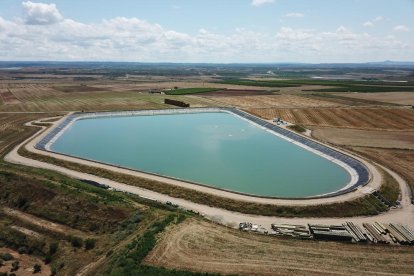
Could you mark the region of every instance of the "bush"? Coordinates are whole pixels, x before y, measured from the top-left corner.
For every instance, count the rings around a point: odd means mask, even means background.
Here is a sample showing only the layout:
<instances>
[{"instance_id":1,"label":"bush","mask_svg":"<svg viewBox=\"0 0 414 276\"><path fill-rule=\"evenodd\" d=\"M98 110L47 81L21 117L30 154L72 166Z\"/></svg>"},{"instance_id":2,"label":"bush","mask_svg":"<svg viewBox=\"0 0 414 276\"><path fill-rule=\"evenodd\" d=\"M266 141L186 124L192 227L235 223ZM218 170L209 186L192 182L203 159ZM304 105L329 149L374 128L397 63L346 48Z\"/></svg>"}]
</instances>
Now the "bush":
<instances>
[{"instance_id":1,"label":"bush","mask_svg":"<svg viewBox=\"0 0 414 276\"><path fill-rule=\"evenodd\" d=\"M18 248L18 253L21 254L27 254L28 252L28 251L27 247L23 246Z\"/></svg>"},{"instance_id":2,"label":"bush","mask_svg":"<svg viewBox=\"0 0 414 276\"><path fill-rule=\"evenodd\" d=\"M83 240L81 238L74 236L75 237L71 237L70 240L73 247L80 248L83 246Z\"/></svg>"},{"instance_id":3,"label":"bush","mask_svg":"<svg viewBox=\"0 0 414 276\"><path fill-rule=\"evenodd\" d=\"M5 260L3 261L8 261L14 259L12 255L9 253L4 253L1 257L1 259Z\"/></svg>"},{"instance_id":4,"label":"bush","mask_svg":"<svg viewBox=\"0 0 414 276\"><path fill-rule=\"evenodd\" d=\"M12 267L11 272L14 272L19 270L20 266L20 265L19 261L15 261L12 263Z\"/></svg>"},{"instance_id":5,"label":"bush","mask_svg":"<svg viewBox=\"0 0 414 276\"><path fill-rule=\"evenodd\" d=\"M306 129L301 125L290 125L292 126L288 126L288 128L297 132L302 133L306 132Z\"/></svg>"},{"instance_id":6,"label":"bush","mask_svg":"<svg viewBox=\"0 0 414 276\"><path fill-rule=\"evenodd\" d=\"M45 264L49 264L52 260L52 257L50 253L48 253L45 255L44 262Z\"/></svg>"},{"instance_id":7,"label":"bush","mask_svg":"<svg viewBox=\"0 0 414 276\"><path fill-rule=\"evenodd\" d=\"M94 248L95 247L95 243L96 243L95 239L86 239L85 244L85 250L90 250Z\"/></svg>"},{"instance_id":8,"label":"bush","mask_svg":"<svg viewBox=\"0 0 414 276\"><path fill-rule=\"evenodd\" d=\"M8 276L8 273L6 272L0 272L0 276Z\"/></svg>"},{"instance_id":9,"label":"bush","mask_svg":"<svg viewBox=\"0 0 414 276\"><path fill-rule=\"evenodd\" d=\"M57 252L58 248L58 243L56 242L52 243L49 245L49 254L52 255L53 255Z\"/></svg>"},{"instance_id":10,"label":"bush","mask_svg":"<svg viewBox=\"0 0 414 276\"><path fill-rule=\"evenodd\" d=\"M33 272L34 274L37 273L41 272L41 265L39 264L35 264L33 268Z\"/></svg>"}]
</instances>

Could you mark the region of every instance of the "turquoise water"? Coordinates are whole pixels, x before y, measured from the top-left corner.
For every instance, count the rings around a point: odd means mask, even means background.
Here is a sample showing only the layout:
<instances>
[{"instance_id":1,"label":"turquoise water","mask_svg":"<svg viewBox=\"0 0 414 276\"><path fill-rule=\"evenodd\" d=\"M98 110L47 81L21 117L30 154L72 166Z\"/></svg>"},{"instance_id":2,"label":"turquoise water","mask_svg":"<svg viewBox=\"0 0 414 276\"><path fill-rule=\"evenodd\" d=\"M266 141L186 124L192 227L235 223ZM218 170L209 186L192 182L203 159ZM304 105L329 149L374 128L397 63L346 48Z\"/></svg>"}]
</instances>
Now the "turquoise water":
<instances>
[{"instance_id":1,"label":"turquoise water","mask_svg":"<svg viewBox=\"0 0 414 276\"><path fill-rule=\"evenodd\" d=\"M350 180L350 175L341 167L319 156L299 147L231 114L220 112L210 113L180 114L148 116L107 117L76 120L51 147L52 151L138 170L172 177L229 190L263 196L292 197L312 196L336 191L345 186Z\"/></svg>"}]
</instances>

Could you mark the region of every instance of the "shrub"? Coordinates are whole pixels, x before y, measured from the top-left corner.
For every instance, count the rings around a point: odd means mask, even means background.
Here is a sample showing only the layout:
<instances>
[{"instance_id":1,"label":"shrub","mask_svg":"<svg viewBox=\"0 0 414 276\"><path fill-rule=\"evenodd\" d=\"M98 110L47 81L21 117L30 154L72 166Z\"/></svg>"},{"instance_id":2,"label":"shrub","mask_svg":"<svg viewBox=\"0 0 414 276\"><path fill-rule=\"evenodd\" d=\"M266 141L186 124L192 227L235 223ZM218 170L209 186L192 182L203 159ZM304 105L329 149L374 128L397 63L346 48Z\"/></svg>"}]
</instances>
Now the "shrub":
<instances>
[{"instance_id":1,"label":"shrub","mask_svg":"<svg viewBox=\"0 0 414 276\"><path fill-rule=\"evenodd\" d=\"M37 273L41 272L41 265L39 264L35 264L33 268L33 272L34 274Z\"/></svg>"},{"instance_id":2,"label":"shrub","mask_svg":"<svg viewBox=\"0 0 414 276\"><path fill-rule=\"evenodd\" d=\"M48 253L45 255L44 262L45 264L49 264L52 260L52 257L50 253Z\"/></svg>"},{"instance_id":3,"label":"shrub","mask_svg":"<svg viewBox=\"0 0 414 276\"><path fill-rule=\"evenodd\" d=\"M95 239L86 239L85 244L85 250L90 250L94 248L95 247L95 243L96 243Z\"/></svg>"},{"instance_id":4,"label":"shrub","mask_svg":"<svg viewBox=\"0 0 414 276\"><path fill-rule=\"evenodd\" d=\"M83 240L81 238L74 236L70 238L71 243L73 247L79 248L83 246Z\"/></svg>"},{"instance_id":5,"label":"shrub","mask_svg":"<svg viewBox=\"0 0 414 276\"><path fill-rule=\"evenodd\" d=\"M24 246L18 248L18 253L21 254L27 254L28 253L28 249Z\"/></svg>"},{"instance_id":6,"label":"shrub","mask_svg":"<svg viewBox=\"0 0 414 276\"><path fill-rule=\"evenodd\" d=\"M1 259L5 260L3 261L8 261L14 259L12 255L9 253L4 253L1 257Z\"/></svg>"},{"instance_id":7,"label":"shrub","mask_svg":"<svg viewBox=\"0 0 414 276\"><path fill-rule=\"evenodd\" d=\"M50 244L49 247L49 254L52 255L53 255L57 252L58 248L58 243L56 242L54 242Z\"/></svg>"},{"instance_id":8,"label":"shrub","mask_svg":"<svg viewBox=\"0 0 414 276\"><path fill-rule=\"evenodd\" d=\"M12 263L12 267L11 272L14 272L19 270L20 266L20 265L19 261L15 261Z\"/></svg>"}]
</instances>

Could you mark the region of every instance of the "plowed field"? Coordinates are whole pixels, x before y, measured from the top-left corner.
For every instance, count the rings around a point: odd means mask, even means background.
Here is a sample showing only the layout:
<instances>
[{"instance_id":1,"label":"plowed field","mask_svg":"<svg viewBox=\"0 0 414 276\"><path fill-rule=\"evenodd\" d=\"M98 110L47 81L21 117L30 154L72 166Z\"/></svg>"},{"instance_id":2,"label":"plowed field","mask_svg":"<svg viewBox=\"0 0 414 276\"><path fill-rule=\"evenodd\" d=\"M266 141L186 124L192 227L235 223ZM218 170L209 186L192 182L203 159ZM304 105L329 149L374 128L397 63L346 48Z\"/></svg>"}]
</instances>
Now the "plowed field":
<instances>
[{"instance_id":1,"label":"plowed field","mask_svg":"<svg viewBox=\"0 0 414 276\"><path fill-rule=\"evenodd\" d=\"M278 107L282 108L283 107L340 107L344 105L337 103L333 103L328 101L293 95L257 95L255 96L237 96L215 97L213 99L218 102L228 105L234 106L242 108L249 108Z\"/></svg>"},{"instance_id":2,"label":"plowed field","mask_svg":"<svg viewBox=\"0 0 414 276\"><path fill-rule=\"evenodd\" d=\"M315 108L292 108L288 109L268 108L248 108L247 111L253 114L266 119L271 119L278 117L292 123L310 126L323 126L368 129L412 130L414 129L414 109L402 108Z\"/></svg>"}]
</instances>

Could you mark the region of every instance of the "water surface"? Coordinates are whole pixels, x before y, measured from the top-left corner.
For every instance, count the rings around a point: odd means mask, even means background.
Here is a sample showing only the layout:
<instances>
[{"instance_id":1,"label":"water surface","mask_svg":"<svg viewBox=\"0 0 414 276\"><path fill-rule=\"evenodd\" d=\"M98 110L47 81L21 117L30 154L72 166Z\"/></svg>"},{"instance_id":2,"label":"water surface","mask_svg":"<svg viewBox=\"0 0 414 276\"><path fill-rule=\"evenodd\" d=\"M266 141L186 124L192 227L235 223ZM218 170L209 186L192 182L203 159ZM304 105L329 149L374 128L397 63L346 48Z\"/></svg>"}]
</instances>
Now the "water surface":
<instances>
[{"instance_id":1,"label":"water surface","mask_svg":"<svg viewBox=\"0 0 414 276\"><path fill-rule=\"evenodd\" d=\"M350 181L350 175L343 168L332 162L293 144L255 125L232 114L221 112L182 114L91 118L75 121L51 147L53 151L83 158L112 164L137 170L159 174L229 190L263 196L294 197L312 196L338 191Z\"/></svg>"}]
</instances>

